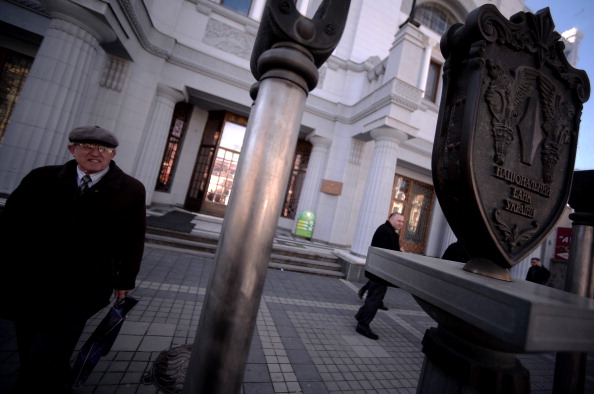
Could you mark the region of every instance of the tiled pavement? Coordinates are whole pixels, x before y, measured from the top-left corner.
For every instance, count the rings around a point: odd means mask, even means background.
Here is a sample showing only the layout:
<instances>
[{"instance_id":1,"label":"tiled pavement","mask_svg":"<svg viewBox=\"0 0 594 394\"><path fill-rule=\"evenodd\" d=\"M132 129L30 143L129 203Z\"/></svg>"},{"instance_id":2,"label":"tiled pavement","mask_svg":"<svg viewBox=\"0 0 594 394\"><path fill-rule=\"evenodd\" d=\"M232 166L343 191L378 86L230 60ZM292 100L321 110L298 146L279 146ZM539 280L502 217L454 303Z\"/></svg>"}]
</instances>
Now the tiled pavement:
<instances>
[{"instance_id":1,"label":"tiled pavement","mask_svg":"<svg viewBox=\"0 0 594 394\"><path fill-rule=\"evenodd\" d=\"M424 356L421 350L421 341L426 329L436 325L420 308L409 294L399 289L390 288L385 300L390 311L380 311L371 326L381 338L376 342L354 333L355 321L353 316L361 304L356 294L361 284L335 279L277 270L268 270L255 331L244 377L243 393L415 393ZM193 343L206 288L213 265L213 256L147 245L136 289L132 294L141 300L130 313L111 352L99 362L84 387L77 389L74 393L177 393L172 385L160 388L153 372L160 355ZM552 393L555 358L554 354L520 355L521 362L531 371L531 393ZM11 324L0 319L0 393L5 393L18 365ZM593 357L588 357L587 393L594 393L594 374ZM80 346L106 312L102 311L91 321L81 339Z\"/></svg>"}]
</instances>

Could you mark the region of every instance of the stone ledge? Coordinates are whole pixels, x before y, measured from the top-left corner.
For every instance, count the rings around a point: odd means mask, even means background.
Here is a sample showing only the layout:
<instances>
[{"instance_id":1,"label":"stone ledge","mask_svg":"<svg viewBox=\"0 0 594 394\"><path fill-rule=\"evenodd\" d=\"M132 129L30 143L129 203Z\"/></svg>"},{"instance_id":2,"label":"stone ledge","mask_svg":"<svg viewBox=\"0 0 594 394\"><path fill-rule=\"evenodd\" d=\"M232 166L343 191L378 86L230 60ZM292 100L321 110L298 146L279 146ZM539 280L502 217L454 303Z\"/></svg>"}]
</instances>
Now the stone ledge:
<instances>
[{"instance_id":1,"label":"stone ledge","mask_svg":"<svg viewBox=\"0 0 594 394\"><path fill-rule=\"evenodd\" d=\"M339 264L341 264L345 279L351 282L364 282L368 279L365 278L365 266L366 262L365 258L360 257L356 256L345 250L336 249L332 252L338 259Z\"/></svg>"},{"instance_id":2,"label":"stone ledge","mask_svg":"<svg viewBox=\"0 0 594 394\"><path fill-rule=\"evenodd\" d=\"M410 293L414 296L507 344L518 352L594 352L594 300L549 287L518 279L512 282L503 281L467 272L460 263L440 259L370 247L368 256L366 270Z\"/></svg>"}]
</instances>

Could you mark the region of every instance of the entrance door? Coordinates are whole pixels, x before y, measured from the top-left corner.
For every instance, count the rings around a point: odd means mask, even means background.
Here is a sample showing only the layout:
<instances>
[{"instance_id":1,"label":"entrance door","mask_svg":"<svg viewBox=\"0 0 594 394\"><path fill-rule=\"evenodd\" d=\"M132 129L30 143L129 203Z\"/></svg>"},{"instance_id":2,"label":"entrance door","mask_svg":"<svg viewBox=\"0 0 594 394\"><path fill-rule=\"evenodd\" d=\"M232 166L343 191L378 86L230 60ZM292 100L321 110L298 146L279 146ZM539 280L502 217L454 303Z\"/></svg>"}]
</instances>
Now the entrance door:
<instances>
[{"instance_id":1,"label":"entrance door","mask_svg":"<svg viewBox=\"0 0 594 394\"><path fill-rule=\"evenodd\" d=\"M215 216L223 217L225 213L237 168L237 164L240 154L247 123L247 119L230 113L220 112L209 113L209 119L206 125L185 203L185 208L191 210Z\"/></svg>"},{"instance_id":2,"label":"entrance door","mask_svg":"<svg viewBox=\"0 0 594 394\"><path fill-rule=\"evenodd\" d=\"M405 217L405 223L400 232L400 244L403 249L408 252L420 254L424 254L426 246L428 230L430 221L433 201L434 190L431 185L399 175L395 175L391 207L391 212L397 212L401 214Z\"/></svg>"}]
</instances>

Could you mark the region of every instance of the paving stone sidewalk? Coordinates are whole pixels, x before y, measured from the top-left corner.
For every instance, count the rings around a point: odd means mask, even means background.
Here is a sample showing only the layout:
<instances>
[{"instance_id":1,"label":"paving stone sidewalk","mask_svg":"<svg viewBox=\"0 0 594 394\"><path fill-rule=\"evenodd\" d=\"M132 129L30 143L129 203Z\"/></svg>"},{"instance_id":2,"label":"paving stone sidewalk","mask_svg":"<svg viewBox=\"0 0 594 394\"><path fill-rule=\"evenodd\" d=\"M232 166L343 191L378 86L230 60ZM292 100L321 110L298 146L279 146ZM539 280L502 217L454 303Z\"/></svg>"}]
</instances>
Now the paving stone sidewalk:
<instances>
[{"instance_id":1,"label":"paving stone sidewalk","mask_svg":"<svg viewBox=\"0 0 594 394\"><path fill-rule=\"evenodd\" d=\"M246 368L242 393L415 393L424 357L420 346L425 330L436 325L420 308L409 294L399 289L389 288L385 302L390 311L380 311L371 326L380 337L377 342L355 333L355 314L362 302L356 295L361 284L342 280L270 269L267 274L256 327ZM213 257L147 245L135 295L141 301L130 313L111 352L100 361L84 386L73 393L181 393L181 381L172 379L165 385L155 380L155 366L162 355L178 349L182 352L193 343L208 282L214 264ZM552 393L555 354L520 355L521 362L531 371L531 393ZM18 364L11 323L0 320L0 393L5 393ZM104 315L104 310L91 320L81 339L80 347ZM594 393L594 369L589 356L587 392ZM174 378L176 371L168 371Z\"/></svg>"}]
</instances>

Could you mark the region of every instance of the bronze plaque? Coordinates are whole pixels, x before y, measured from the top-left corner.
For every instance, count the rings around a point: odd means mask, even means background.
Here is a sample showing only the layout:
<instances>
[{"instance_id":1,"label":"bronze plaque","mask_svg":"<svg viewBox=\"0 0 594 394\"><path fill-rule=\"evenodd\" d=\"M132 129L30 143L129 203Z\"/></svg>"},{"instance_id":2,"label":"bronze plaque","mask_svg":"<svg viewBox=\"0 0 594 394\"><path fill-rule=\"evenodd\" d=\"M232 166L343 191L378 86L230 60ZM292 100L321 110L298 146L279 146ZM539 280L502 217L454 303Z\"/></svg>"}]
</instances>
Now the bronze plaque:
<instances>
[{"instance_id":1,"label":"bronze plaque","mask_svg":"<svg viewBox=\"0 0 594 394\"><path fill-rule=\"evenodd\" d=\"M341 195L343 183L341 182L326 180L322 180L321 192L332 195Z\"/></svg>"},{"instance_id":2,"label":"bronze plaque","mask_svg":"<svg viewBox=\"0 0 594 394\"><path fill-rule=\"evenodd\" d=\"M441 49L446 61L444 68L444 85L432 161L433 177L437 196L444 213L455 234L466 246L474 260L489 261L504 269L513 266L539 245L557 223L567 203L572 179L582 107L589 97L590 87L586 73L569 65L563 52L564 48L547 7L535 14L520 12L507 21L493 5L484 5L470 13L465 24L453 25L442 38Z\"/></svg>"}]
</instances>

